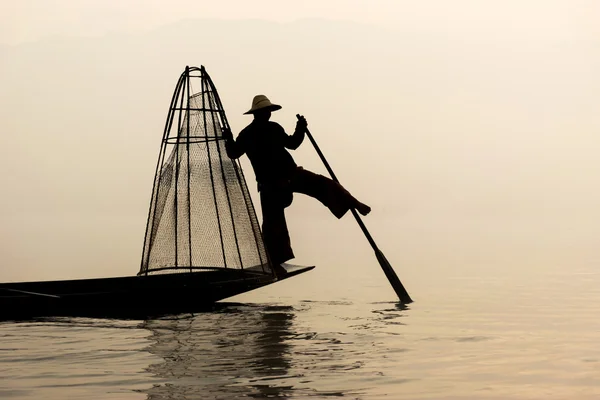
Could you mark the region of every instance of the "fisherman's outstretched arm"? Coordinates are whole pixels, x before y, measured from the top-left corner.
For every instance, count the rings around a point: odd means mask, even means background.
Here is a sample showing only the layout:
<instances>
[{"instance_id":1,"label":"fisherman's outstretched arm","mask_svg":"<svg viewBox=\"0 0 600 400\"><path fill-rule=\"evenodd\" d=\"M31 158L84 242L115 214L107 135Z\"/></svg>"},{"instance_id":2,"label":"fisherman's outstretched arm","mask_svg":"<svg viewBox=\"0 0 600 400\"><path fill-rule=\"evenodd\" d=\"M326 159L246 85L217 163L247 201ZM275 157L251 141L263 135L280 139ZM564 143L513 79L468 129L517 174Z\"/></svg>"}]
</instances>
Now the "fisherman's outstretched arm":
<instances>
[{"instance_id":1,"label":"fisherman's outstretched arm","mask_svg":"<svg viewBox=\"0 0 600 400\"><path fill-rule=\"evenodd\" d=\"M225 145L227 156L232 159L236 159L242 156L245 152L244 148L239 142L239 135L238 140L234 140L231 131L228 129L223 131L223 136L225 139Z\"/></svg>"},{"instance_id":2,"label":"fisherman's outstretched arm","mask_svg":"<svg viewBox=\"0 0 600 400\"><path fill-rule=\"evenodd\" d=\"M304 140L307 127L307 123L306 119L302 116L300 116L297 122L296 127L294 132L292 136L287 136L285 147L294 150L298 148Z\"/></svg>"}]
</instances>

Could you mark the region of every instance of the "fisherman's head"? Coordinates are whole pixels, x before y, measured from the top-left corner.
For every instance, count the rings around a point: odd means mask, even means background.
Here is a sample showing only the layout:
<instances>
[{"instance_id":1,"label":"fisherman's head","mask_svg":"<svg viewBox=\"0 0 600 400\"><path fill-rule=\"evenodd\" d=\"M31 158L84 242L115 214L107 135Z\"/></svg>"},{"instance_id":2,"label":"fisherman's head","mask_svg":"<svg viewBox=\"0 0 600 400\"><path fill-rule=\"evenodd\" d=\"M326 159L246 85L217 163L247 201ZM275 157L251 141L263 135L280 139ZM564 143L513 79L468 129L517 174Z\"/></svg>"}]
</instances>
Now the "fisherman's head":
<instances>
[{"instance_id":1,"label":"fisherman's head","mask_svg":"<svg viewBox=\"0 0 600 400\"><path fill-rule=\"evenodd\" d=\"M258 95L253 98L252 104L252 108L243 114L250 114L254 115L254 119L258 121L268 121L271 116L271 112L281 109L281 106L276 104L271 103L267 97L263 95Z\"/></svg>"}]
</instances>

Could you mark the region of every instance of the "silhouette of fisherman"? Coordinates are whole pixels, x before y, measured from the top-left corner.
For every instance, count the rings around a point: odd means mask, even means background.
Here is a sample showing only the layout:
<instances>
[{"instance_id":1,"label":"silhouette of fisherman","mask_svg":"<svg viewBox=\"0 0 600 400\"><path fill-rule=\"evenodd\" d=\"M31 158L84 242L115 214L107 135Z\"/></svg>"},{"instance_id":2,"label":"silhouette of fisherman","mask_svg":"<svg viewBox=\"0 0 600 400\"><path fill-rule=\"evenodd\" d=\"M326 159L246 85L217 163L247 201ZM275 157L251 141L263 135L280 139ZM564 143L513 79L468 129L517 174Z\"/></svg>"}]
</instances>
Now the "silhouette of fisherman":
<instances>
[{"instance_id":1,"label":"silhouette of fisherman","mask_svg":"<svg viewBox=\"0 0 600 400\"><path fill-rule=\"evenodd\" d=\"M294 133L287 135L282 126L270 120L271 112L281 109L281 105L273 104L265 95L256 95L253 100L251 109L243 114L253 114L254 120L242 130L235 141L230 131L224 132L227 155L234 160L246 153L253 167L258 184L263 216L263 232L265 243L276 273L280 276L287 272L281 265L294 257L284 211L292 202L294 192L305 194L318 200L327 207L339 220L349 209L354 208L363 215L367 215L371 210L369 206L360 202L338 183L324 176L308 171L297 165L287 149L294 150L300 146L304 139L307 128L307 122L303 116L299 116Z\"/></svg>"}]
</instances>

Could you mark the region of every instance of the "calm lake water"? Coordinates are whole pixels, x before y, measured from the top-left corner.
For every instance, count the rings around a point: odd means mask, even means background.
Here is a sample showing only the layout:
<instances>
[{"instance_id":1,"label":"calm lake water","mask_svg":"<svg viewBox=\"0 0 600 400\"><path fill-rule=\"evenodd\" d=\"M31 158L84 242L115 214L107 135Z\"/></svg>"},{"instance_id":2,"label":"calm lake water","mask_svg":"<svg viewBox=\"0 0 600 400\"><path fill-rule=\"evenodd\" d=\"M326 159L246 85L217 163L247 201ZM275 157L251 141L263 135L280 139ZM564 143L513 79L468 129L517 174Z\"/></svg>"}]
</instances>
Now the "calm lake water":
<instances>
[{"instance_id":1,"label":"calm lake water","mask_svg":"<svg viewBox=\"0 0 600 400\"><path fill-rule=\"evenodd\" d=\"M407 274L412 285L403 280L416 302L405 308L399 306L376 262L344 275L341 268L318 268L307 274L221 303L214 312L142 321L86 319L54 319L0 324L0 399L214 399L271 398L325 399L335 397L357 399L600 399L600 284L596 266L557 265L551 268L518 268L460 272L444 270L436 274ZM403 279L402 268L395 268Z\"/></svg>"}]
</instances>

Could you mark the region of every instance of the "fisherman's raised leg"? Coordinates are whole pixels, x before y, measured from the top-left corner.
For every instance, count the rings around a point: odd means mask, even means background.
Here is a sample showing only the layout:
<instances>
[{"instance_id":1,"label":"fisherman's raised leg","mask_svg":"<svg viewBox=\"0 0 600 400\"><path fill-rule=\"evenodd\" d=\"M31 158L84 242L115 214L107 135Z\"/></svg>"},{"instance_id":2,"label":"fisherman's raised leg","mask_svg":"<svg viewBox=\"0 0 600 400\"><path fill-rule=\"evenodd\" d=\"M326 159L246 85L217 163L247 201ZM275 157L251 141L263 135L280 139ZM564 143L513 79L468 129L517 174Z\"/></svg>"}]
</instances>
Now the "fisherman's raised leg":
<instances>
[{"instance_id":1,"label":"fisherman's raised leg","mask_svg":"<svg viewBox=\"0 0 600 400\"><path fill-rule=\"evenodd\" d=\"M367 215L371 210L369 206L359 201L353 196L340 184L322 175L311 172L299 166L292 179L292 191L305 194L318 200L327 207L337 218L341 218L348 210L353 208L363 215Z\"/></svg>"}]
</instances>

